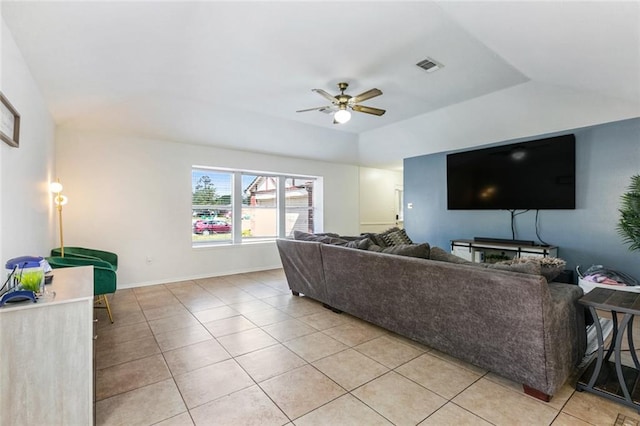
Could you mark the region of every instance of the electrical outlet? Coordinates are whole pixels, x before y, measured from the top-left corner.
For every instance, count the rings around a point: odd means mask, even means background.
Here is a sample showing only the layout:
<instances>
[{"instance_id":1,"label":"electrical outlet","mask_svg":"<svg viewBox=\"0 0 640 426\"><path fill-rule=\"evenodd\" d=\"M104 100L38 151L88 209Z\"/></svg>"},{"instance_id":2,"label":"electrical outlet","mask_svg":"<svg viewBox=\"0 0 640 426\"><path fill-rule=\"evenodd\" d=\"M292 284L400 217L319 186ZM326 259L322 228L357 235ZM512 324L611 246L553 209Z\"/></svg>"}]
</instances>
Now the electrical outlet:
<instances>
[{"instance_id":1,"label":"electrical outlet","mask_svg":"<svg viewBox=\"0 0 640 426\"><path fill-rule=\"evenodd\" d=\"M408 209L412 209L413 207L413 203L407 203L407 207Z\"/></svg>"},{"instance_id":2,"label":"electrical outlet","mask_svg":"<svg viewBox=\"0 0 640 426\"><path fill-rule=\"evenodd\" d=\"M146 262L149 266L150 265L153 263L153 258L151 256L147 256L146 258Z\"/></svg>"}]
</instances>

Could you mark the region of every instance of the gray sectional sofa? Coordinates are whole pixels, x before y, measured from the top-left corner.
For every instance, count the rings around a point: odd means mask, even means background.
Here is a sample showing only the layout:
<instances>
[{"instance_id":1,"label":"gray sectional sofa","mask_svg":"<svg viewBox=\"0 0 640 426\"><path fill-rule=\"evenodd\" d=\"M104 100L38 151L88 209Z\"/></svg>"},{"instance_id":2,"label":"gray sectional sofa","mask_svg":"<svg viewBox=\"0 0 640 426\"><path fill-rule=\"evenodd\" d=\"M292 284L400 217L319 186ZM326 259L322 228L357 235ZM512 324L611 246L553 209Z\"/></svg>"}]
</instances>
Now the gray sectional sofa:
<instances>
[{"instance_id":1,"label":"gray sectional sofa","mask_svg":"<svg viewBox=\"0 0 640 426\"><path fill-rule=\"evenodd\" d=\"M583 310L578 308L577 301L583 294L579 286L546 282L543 276L482 268L476 266L389 254L311 241L279 239L277 245L289 286L294 295L303 294L337 310L345 312L522 384L526 393L547 401L566 381L585 353L586 341Z\"/></svg>"}]
</instances>

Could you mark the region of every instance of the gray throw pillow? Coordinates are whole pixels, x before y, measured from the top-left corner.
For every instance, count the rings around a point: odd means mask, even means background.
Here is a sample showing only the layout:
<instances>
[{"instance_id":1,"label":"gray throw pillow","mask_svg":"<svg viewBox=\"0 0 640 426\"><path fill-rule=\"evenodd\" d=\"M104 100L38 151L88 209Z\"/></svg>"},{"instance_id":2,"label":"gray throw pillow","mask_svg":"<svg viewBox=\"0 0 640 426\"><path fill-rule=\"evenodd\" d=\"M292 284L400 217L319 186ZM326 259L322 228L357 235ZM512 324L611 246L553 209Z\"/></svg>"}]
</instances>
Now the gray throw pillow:
<instances>
[{"instance_id":1,"label":"gray throw pillow","mask_svg":"<svg viewBox=\"0 0 640 426\"><path fill-rule=\"evenodd\" d=\"M294 240L319 242L325 244L338 245L351 248L367 250L371 243L371 239L365 238L354 240L348 240L338 237L337 234L326 233L322 234L313 234L300 231L294 231Z\"/></svg>"},{"instance_id":2,"label":"gray throw pillow","mask_svg":"<svg viewBox=\"0 0 640 426\"><path fill-rule=\"evenodd\" d=\"M343 243L333 243L335 244L343 246L349 248L353 248L363 250L367 250L371 246L372 242L369 238L362 238L364 239L350 240L352 241L345 240L345 242Z\"/></svg>"},{"instance_id":3,"label":"gray throw pillow","mask_svg":"<svg viewBox=\"0 0 640 426\"><path fill-rule=\"evenodd\" d=\"M471 262L458 256L452 254L438 247L433 246L430 251L430 258L431 260L447 262L457 264L474 264Z\"/></svg>"},{"instance_id":4,"label":"gray throw pillow","mask_svg":"<svg viewBox=\"0 0 640 426\"><path fill-rule=\"evenodd\" d=\"M499 262L499 264L513 265L530 264L538 265L540 271L539 274L543 275L548 282L553 281L564 269L566 263L563 259L557 258L550 258L530 257L524 256L519 258L515 258L511 260Z\"/></svg>"},{"instance_id":5,"label":"gray throw pillow","mask_svg":"<svg viewBox=\"0 0 640 426\"><path fill-rule=\"evenodd\" d=\"M420 258L429 259L430 247L428 243L422 243L420 244L402 244L389 247L381 247L375 244L371 244L368 248L369 251L381 252L382 253L404 256Z\"/></svg>"},{"instance_id":6,"label":"gray throw pillow","mask_svg":"<svg viewBox=\"0 0 640 426\"><path fill-rule=\"evenodd\" d=\"M487 264L483 263L478 265L486 268L491 269L522 273L534 275L541 275L541 271L540 264L532 262L523 263L511 264L510 265L498 263L494 264Z\"/></svg>"},{"instance_id":7,"label":"gray throw pillow","mask_svg":"<svg viewBox=\"0 0 640 426\"><path fill-rule=\"evenodd\" d=\"M308 241L315 241L324 242L321 240L328 238L338 238L340 235L333 233L322 233L316 234L310 233L294 230L293 236L295 240Z\"/></svg>"},{"instance_id":8,"label":"gray throw pillow","mask_svg":"<svg viewBox=\"0 0 640 426\"><path fill-rule=\"evenodd\" d=\"M388 234L399 231L401 229L397 227L393 227L381 233L364 233L361 235L370 238L373 243L381 247L387 247L388 245L384 238Z\"/></svg>"},{"instance_id":9,"label":"gray throw pillow","mask_svg":"<svg viewBox=\"0 0 640 426\"><path fill-rule=\"evenodd\" d=\"M339 238L349 241L362 240L368 238L368 237L364 235L354 236L349 236L339 235Z\"/></svg>"},{"instance_id":10,"label":"gray throw pillow","mask_svg":"<svg viewBox=\"0 0 640 426\"><path fill-rule=\"evenodd\" d=\"M387 246L393 246L403 244L413 244L413 241L409 237L404 229L400 229L399 231L392 232L384 234L382 237L385 242Z\"/></svg>"}]
</instances>

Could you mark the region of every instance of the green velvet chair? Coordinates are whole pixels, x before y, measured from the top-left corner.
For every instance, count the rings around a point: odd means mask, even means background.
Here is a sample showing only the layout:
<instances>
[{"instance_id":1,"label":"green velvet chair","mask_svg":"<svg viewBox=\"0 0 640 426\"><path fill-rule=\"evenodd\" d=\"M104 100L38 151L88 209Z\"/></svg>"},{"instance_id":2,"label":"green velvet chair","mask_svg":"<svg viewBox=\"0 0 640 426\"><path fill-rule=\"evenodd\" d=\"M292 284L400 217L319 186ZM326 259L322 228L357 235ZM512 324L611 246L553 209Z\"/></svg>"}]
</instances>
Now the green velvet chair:
<instances>
[{"instance_id":1,"label":"green velvet chair","mask_svg":"<svg viewBox=\"0 0 640 426\"><path fill-rule=\"evenodd\" d=\"M87 248L81 247L68 247L64 246L64 257L84 258L101 260L109 263L115 271L117 271L118 265L118 258L117 254L111 252ZM55 248L51 250L51 256L62 256L62 252L61 248Z\"/></svg>"},{"instance_id":2,"label":"green velvet chair","mask_svg":"<svg viewBox=\"0 0 640 426\"><path fill-rule=\"evenodd\" d=\"M98 297L98 302L104 300L105 305L111 323L113 323L113 318L106 294L116 293L117 283L116 271L112 264L106 261L95 258L87 257L72 257L67 254L67 249L65 246L65 257L55 256L51 256L46 259L53 269L70 267L85 266L94 266L94 296Z\"/></svg>"}]
</instances>

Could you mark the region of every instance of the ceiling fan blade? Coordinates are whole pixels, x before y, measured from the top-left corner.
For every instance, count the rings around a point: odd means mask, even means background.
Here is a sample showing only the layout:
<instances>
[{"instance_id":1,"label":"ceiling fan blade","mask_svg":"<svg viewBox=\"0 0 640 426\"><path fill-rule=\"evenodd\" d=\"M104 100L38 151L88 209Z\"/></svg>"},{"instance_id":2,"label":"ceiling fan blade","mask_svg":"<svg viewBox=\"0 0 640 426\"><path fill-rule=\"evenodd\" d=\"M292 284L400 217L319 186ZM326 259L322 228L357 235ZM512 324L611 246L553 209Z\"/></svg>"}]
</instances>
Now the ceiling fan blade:
<instances>
[{"instance_id":1,"label":"ceiling fan blade","mask_svg":"<svg viewBox=\"0 0 640 426\"><path fill-rule=\"evenodd\" d=\"M376 108L359 105L355 105L351 108L355 111L360 112L381 116L386 112L385 110Z\"/></svg>"},{"instance_id":2,"label":"ceiling fan blade","mask_svg":"<svg viewBox=\"0 0 640 426\"><path fill-rule=\"evenodd\" d=\"M333 103L338 103L338 99L332 95L325 91L321 89L313 89L311 90L319 94L327 99Z\"/></svg>"},{"instance_id":3,"label":"ceiling fan blade","mask_svg":"<svg viewBox=\"0 0 640 426\"><path fill-rule=\"evenodd\" d=\"M338 107L334 105L333 106L324 108L325 109L320 109L320 111L326 114L331 114L335 113L338 109Z\"/></svg>"},{"instance_id":4,"label":"ceiling fan blade","mask_svg":"<svg viewBox=\"0 0 640 426\"><path fill-rule=\"evenodd\" d=\"M327 109L331 109L331 106L324 106L320 107L310 108L308 109L298 110L295 112L305 112L312 111L316 110L323 111Z\"/></svg>"},{"instance_id":5,"label":"ceiling fan blade","mask_svg":"<svg viewBox=\"0 0 640 426\"><path fill-rule=\"evenodd\" d=\"M354 97L353 99L354 103L359 103L372 98L379 96L383 94L379 89L375 88L373 88Z\"/></svg>"}]
</instances>

